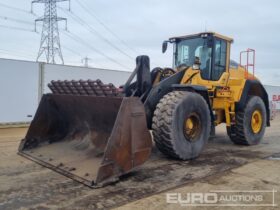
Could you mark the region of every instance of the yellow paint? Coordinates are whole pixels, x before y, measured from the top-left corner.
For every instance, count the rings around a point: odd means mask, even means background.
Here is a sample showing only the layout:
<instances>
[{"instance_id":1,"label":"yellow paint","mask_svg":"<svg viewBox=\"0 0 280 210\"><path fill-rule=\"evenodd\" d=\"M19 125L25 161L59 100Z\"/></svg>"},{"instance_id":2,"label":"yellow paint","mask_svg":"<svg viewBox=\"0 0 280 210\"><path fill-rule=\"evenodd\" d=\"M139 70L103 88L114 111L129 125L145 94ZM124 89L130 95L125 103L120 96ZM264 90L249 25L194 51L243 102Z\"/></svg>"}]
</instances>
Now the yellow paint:
<instances>
[{"instance_id":1,"label":"yellow paint","mask_svg":"<svg viewBox=\"0 0 280 210\"><path fill-rule=\"evenodd\" d=\"M191 141L195 141L197 136L200 134L201 130L199 117L195 114L191 114L185 121L185 134L187 138Z\"/></svg>"},{"instance_id":2,"label":"yellow paint","mask_svg":"<svg viewBox=\"0 0 280 210\"><path fill-rule=\"evenodd\" d=\"M171 39L175 39L177 38L184 39L192 37L202 35L200 34L210 33L214 35L215 37L228 41L230 43L234 42L233 41L233 39L229 37L219 34L215 32L207 31L209 32L205 32L196 34L181 36L169 38Z\"/></svg>"},{"instance_id":3,"label":"yellow paint","mask_svg":"<svg viewBox=\"0 0 280 210\"><path fill-rule=\"evenodd\" d=\"M186 122L186 127L189 129L193 129L194 126L191 118L188 118Z\"/></svg>"},{"instance_id":4,"label":"yellow paint","mask_svg":"<svg viewBox=\"0 0 280 210\"><path fill-rule=\"evenodd\" d=\"M245 83L247 79L258 79L248 72L247 76L244 67L239 66L235 69L236 68L230 68L230 45L233 40L230 38L217 34L214 35L227 41L227 46L226 71L223 73L218 81L205 80L201 77L200 70L195 70L190 67L185 73L181 81L181 84L188 84L205 86L208 90L210 98L210 102L215 113L216 117L215 125L225 122L229 126L234 123L235 117L235 102L238 102L240 100Z\"/></svg>"},{"instance_id":5,"label":"yellow paint","mask_svg":"<svg viewBox=\"0 0 280 210\"><path fill-rule=\"evenodd\" d=\"M254 133L256 134L260 132L262 125L262 116L260 111L259 110L255 110L252 115L251 120L251 127Z\"/></svg>"}]
</instances>

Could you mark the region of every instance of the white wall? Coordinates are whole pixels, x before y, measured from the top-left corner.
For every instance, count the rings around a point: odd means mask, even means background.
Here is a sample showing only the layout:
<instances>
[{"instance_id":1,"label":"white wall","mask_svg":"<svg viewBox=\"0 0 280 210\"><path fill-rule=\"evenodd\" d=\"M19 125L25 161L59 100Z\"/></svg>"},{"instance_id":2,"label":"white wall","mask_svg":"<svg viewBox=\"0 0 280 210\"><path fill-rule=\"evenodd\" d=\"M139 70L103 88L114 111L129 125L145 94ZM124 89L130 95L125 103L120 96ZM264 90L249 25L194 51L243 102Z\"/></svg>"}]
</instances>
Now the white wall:
<instances>
[{"instance_id":1,"label":"white wall","mask_svg":"<svg viewBox=\"0 0 280 210\"><path fill-rule=\"evenodd\" d=\"M264 85L265 88L269 96L269 100L277 110L280 110L280 86L276 86Z\"/></svg>"},{"instance_id":2,"label":"white wall","mask_svg":"<svg viewBox=\"0 0 280 210\"><path fill-rule=\"evenodd\" d=\"M70 66L44 64L40 63L6 59L0 59L0 124L6 123L27 122L31 121L33 117L26 117L29 115L34 116L36 110L38 105L40 87L43 87L43 93L51 92L47 86L47 84L52 80L74 80L85 79L83 80L91 79L93 80L100 79L105 83L112 83L117 86L125 83L131 73L122 71L101 69ZM43 79L42 83L39 87L40 76L39 72L43 72Z\"/></svg>"},{"instance_id":3,"label":"white wall","mask_svg":"<svg viewBox=\"0 0 280 210\"><path fill-rule=\"evenodd\" d=\"M12 60L4 59L0 59L0 123L9 122L19 122L28 121L32 120L26 116L33 115L37 107L38 97L38 70L39 66L38 63L21 61Z\"/></svg>"}]
</instances>

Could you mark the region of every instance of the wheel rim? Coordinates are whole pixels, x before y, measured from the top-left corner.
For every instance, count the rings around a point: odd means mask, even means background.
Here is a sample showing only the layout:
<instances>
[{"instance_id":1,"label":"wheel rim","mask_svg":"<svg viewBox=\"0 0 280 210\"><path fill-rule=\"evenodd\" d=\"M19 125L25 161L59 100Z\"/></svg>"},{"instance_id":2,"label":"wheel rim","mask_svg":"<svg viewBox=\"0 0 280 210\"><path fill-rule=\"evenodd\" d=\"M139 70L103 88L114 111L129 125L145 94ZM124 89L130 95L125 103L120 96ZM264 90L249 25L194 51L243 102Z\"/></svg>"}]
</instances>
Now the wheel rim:
<instances>
[{"instance_id":1,"label":"wheel rim","mask_svg":"<svg viewBox=\"0 0 280 210\"><path fill-rule=\"evenodd\" d=\"M200 118L197 114L193 113L192 113L185 119L184 126L184 134L187 139L188 140L194 142L192 141L196 141L197 137L200 135L201 131L201 123Z\"/></svg>"},{"instance_id":2,"label":"wheel rim","mask_svg":"<svg viewBox=\"0 0 280 210\"><path fill-rule=\"evenodd\" d=\"M251 127L254 134L255 132L255 134L260 132L262 125L262 116L260 111L259 110L255 110L252 115L251 122Z\"/></svg>"}]
</instances>

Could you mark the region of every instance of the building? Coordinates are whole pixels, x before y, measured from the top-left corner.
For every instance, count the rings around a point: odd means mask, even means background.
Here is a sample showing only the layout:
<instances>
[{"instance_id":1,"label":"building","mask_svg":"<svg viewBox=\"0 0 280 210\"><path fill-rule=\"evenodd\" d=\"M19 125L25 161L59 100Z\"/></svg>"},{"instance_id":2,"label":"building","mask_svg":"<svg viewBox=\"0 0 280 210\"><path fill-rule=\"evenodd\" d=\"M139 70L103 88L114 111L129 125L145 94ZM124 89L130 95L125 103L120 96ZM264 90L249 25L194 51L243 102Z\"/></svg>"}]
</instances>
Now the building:
<instances>
[{"instance_id":1,"label":"building","mask_svg":"<svg viewBox=\"0 0 280 210\"><path fill-rule=\"evenodd\" d=\"M107 69L89 68L76 66L58 65L26 61L6 59L0 59L1 76L0 77L0 94L1 98L0 109L0 124L13 123L30 122L34 115L42 95L42 94L51 92L47 86L51 80L76 80L83 79L85 80L90 79L94 80L99 79L105 83L111 83L117 86L124 84L130 75L130 72Z\"/></svg>"}]
</instances>

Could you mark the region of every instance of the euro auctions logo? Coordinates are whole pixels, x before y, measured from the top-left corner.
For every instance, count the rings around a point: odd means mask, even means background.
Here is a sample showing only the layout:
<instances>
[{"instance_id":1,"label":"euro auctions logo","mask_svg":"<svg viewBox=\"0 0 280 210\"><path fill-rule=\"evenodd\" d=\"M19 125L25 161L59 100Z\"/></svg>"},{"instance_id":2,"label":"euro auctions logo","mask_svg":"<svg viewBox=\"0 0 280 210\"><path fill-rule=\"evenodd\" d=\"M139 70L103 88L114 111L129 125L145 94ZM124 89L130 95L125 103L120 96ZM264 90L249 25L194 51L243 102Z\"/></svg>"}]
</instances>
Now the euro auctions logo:
<instances>
[{"instance_id":1,"label":"euro auctions logo","mask_svg":"<svg viewBox=\"0 0 280 210\"><path fill-rule=\"evenodd\" d=\"M207 193L188 193L184 194L180 193L166 193L166 202L169 204L176 204L182 206L232 206L238 207L245 206L243 207L249 206L253 207L254 206L262 206L267 207L271 206L273 207L278 205L275 202L275 193L278 192L274 190L266 191L268 190L258 191L245 191L227 190L229 191L223 190L218 190L214 191L211 191Z\"/></svg>"},{"instance_id":2,"label":"euro auctions logo","mask_svg":"<svg viewBox=\"0 0 280 210\"><path fill-rule=\"evenodd\" d=\"M214 204L218 203L218 194L216 193L189 193L182 195L184 194L178 193L167 193L166 195L167 203L171 203L175 204L179 203L182 206L191 206L195 204Z\"/></svg>"}]
</instances>

